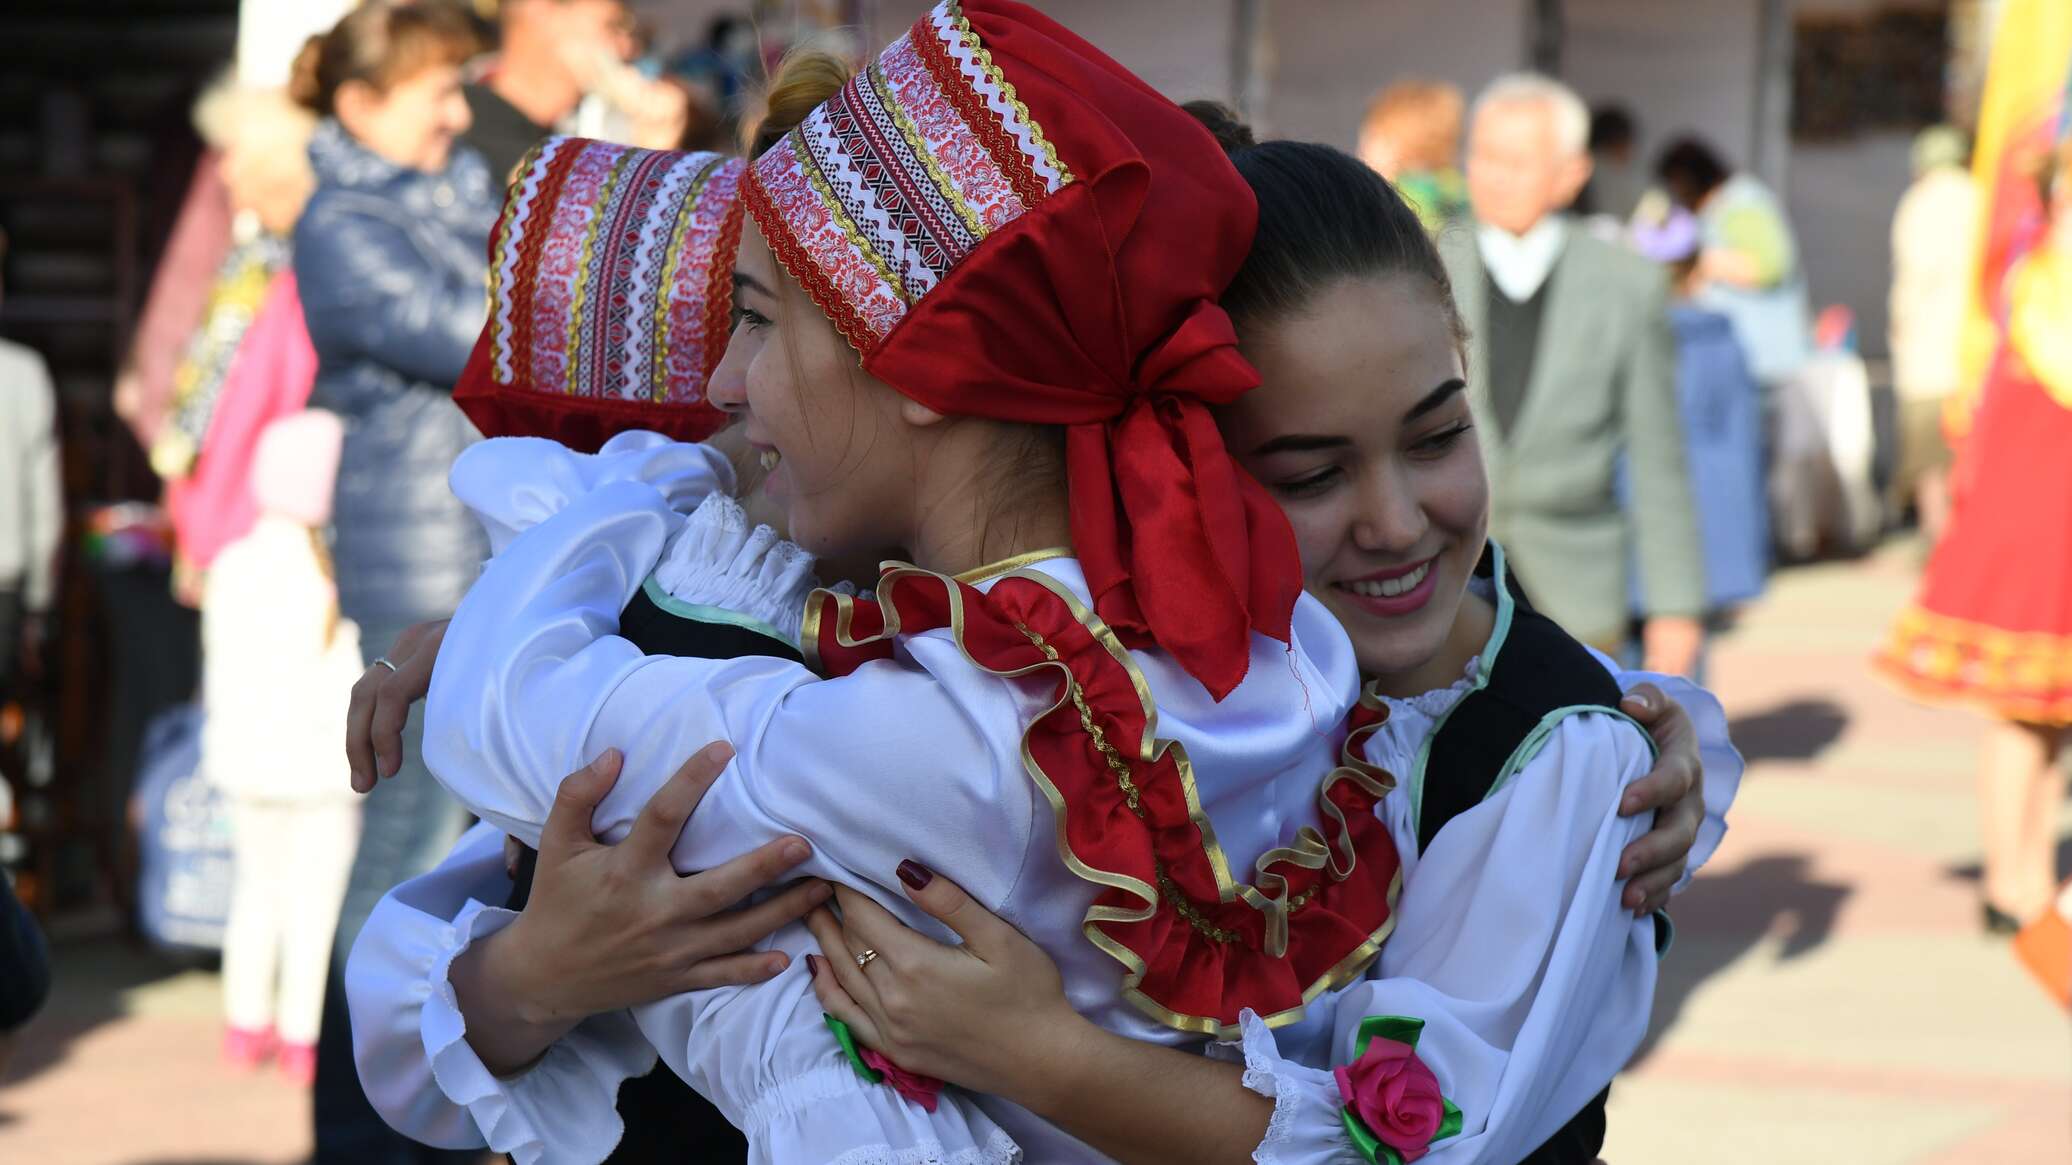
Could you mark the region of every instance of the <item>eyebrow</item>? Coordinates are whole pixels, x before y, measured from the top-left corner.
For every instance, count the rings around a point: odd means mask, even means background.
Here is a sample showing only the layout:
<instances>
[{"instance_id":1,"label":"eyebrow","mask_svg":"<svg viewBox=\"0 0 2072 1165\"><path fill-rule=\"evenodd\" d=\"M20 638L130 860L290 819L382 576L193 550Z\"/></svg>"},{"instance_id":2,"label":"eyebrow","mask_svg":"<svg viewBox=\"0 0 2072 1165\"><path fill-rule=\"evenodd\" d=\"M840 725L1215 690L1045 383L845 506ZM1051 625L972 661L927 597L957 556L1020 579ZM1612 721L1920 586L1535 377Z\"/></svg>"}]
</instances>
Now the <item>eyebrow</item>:
<instances>
[{"instance_id":1,"label":"eyebrow","mask_svg":"<svg viewBox=\"0 0 2072 1165\"><path fill-rule=\"evenodd\" d=\"M735 269L732 275L732 285L737 292L744 289L752 290L770 298L775 298L774 291L754 276Z\"/></svg>"},{"instance_id":2,"label":"eyebrow","mask_svg":"<svg viewBox=\"0 0 2072 1165\"><path fill-rule=\"evenodd\" d=\"M1252 450L1252 456L1264 456L1277 453L1298 452L1310 452L1347 447L1353 443L1346 436L1299 434L1290 434L1274 438L1263 443Z\"/></svg>"},{"instance_id":3,"label":"eyebrow","mask_svg":"<svg viewBox=\"0 0 2072 1165\"><path fill-rule=\"evenodd\" d=\"M1405 414L1405 421L1413 421L1438 409L1452 397L1465 389L1466 385L1462 378L1453 378L1441 384L1424 397Z\"/></svg>"}]
</instances>

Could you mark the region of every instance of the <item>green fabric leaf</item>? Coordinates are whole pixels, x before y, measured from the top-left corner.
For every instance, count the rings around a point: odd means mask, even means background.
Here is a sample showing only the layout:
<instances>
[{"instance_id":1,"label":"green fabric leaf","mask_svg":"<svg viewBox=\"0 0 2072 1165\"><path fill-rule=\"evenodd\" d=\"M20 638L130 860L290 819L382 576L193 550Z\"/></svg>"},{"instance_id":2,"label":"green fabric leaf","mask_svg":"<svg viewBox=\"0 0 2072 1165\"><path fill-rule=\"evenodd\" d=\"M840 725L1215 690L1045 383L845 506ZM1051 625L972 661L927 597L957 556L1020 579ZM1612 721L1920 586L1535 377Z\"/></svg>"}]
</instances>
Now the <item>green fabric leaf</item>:
<instances>
[{"instance_id":1,"label":"green fabric leaf","mask_svg":"<svg viewBox=\"0 0 2072 1165\"><path fill-rule=\"evenodd\" d=\"M1393 1149L1383 1144L1360 1118L1349 1108L1341 1108L1341 1114L1348 1137L1357 1152L1371 1165L1403 1165L1401 1156Z\"/></svg>"},{"instance_id":2,"label":"green fabric leaf","mask_svg":"<svg viewBox=\"0 0 2072 1165\"><path fill-rule=\"evenodd\" d=\"M1463 1130L1464 1120L1462 1112L1451 1100L1442 1097L1444 1115L1440 1127L1431 1140L1435 1143L1440 1140L1459 1134Z\"/></svg>"},{"instance_id":3,"label":"green fabric leaf","mask_svg":"<svg viewBox=\"0 0 2072 1165\"><path fill-rule=\"evenodd\" d=\"M870 1067L862 1060L851 1031L846 1023L830 1014L824 1014L825 1023L832 1032L851 1066L858 1076L872 1084L883 1083L883 1074Z\"/></svg>"},{"instance_id":4,"label":"green fabric leaf","mask_svg":"<svg viewBox=\"0 0 2072 1165\"><path fill-rule=\"evenodd\" d=\"M1359 1027L1354 1059L1364 1055L1370 1042L1377 1037L1393 1040L1415 1048L1419 1040L1424 1024L1422 1019L1401 1016L1377 1015L1364 1018Z\"/></svg>"}]
</instances>

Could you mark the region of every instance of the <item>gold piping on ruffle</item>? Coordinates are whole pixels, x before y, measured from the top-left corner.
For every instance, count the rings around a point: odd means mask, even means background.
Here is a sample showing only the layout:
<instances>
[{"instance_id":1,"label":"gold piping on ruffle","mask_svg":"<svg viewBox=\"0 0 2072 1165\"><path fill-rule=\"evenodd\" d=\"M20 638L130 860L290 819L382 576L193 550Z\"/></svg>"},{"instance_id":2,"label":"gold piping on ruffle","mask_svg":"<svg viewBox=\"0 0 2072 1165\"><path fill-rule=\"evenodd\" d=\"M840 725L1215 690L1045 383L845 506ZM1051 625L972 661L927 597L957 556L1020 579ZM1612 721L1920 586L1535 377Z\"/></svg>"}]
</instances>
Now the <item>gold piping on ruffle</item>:
<instances>
[{"instance_id":1,"label":"gold piping on ruffle","mask_svg":"<svg viewBox=\"0 0 2072 1165\"><path fill-rule=\"evenodd\" d=\"M1058 580L1024 568L1003 576L1039 584L1065 603L1072 615L1126 672L1142 704L1146 728L1134 751L1148 765L1171 749L1191 820L1196 826L1222 902L1241 900L1266 915L1266 956L1285 957L1288 916L1300 906L1289 901L1286 878L1266 867L1283 860L1312 870L1327 867L1334 880L1343 881L1358 867L1347 820L1327 794L1340 780L1352 780L1375 798L1383 797L1394 788L1394 776L1365 760L1360 748L1382 720L1349 732L1337 767L1325 776L1316 795L1321 811L1336 827L1337 851L1315 827L1303 826L1294 845L1271 850L1255 862L1259 882L1272 892L1233 882L1226 857L1202 808L1185 746L1156 737L1156 706L1140 669L1111 629ZM1121 891L1139 900L1137 907L1089 906L1081 927L1088 940L1124 967L1122 996L1141 1011L1169 1028L1226 1039L1236 1038L1239 1028L1211 1017L1179 1013L1148 997L1140 988L1148 966L1138 954L1106 933L1098 923L1135 924L1154 918L1162 898L1159 888L1131 876L1094 867L1079 858L1068 842L1066 799L1029 749L1032 729L1071 702L1079 686L1069 666L1052 652L1029 666L1002 671L983 664L967 649L964 598L956 580L912 566L888 565L879 581L878 594L889 597L904 578L932 579L944 585L952 641L975 669L1003 678L1020 678L1053 668L1064 679L1062 695L1026 723L1019 743L1024 769L1052 806L1058 857L1077 878ZM860 639L853 634L854 597L820 590L809 599L800 637L806 664L819 674L827 674L819 649L825 603L836 608L835 642L846 650L897 639L902 620L896 603L879 602L884 628L875 636ZM1388 916L1367 938L1301 992L1302 1005L1261 1017L1270 1028L1301 1020L1310 1001L1362 975L1394 928L1403 875L1399 865L1386 892ZM1359 704L1372 710L1385 708L1371 689L1362 692Z\"/></svg>"}]
</instances>

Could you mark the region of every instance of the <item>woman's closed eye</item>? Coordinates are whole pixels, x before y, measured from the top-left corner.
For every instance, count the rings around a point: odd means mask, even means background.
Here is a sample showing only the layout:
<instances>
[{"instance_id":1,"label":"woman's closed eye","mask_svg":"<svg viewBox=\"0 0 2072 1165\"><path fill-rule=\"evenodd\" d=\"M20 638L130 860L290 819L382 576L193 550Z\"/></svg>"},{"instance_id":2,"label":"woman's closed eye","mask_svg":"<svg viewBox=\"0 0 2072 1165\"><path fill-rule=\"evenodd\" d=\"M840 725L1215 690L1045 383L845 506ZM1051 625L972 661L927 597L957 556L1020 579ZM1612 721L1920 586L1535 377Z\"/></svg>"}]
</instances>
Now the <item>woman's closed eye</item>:
<instances>
[{"instance_id":1,"label":"woman's closed eye","mask_svg":"<svg viewBox=\"0 0 2072 1165\"><path fill-rule=\"evenodd\" d=\"M1314 497L1328 490L1343 477L1344 469L1335 465L1330 465L1314 471L1294 477L1277 480L1273 486L1276 491L1290 498Z\"/></svg>"},{"instance_id":2,"label":"woman's closed eye","mask_svg":"<svg viewBox=\"0 0 2072 1165\"><path fill-rule=\"evenodd\" d=\"M731 310L730 330L737 330L745 324L752 331L758 331L770 325L772 321L768 317L753 309L736 304Z\"/></svg>"},{"instance_id":3,"label":"woman's closed eye","mask_svg":"<svg viewBox=\"0 0 2072 1165\"><path fill-rule=\"evenodd\" d=\"M1436 459L1444 456L1456 446L1460 438L1471 431L1472 424L1463 420L1417 440L1411 445L1410 452L1412 456L1429 459Z\"/></svg>"}]
</instances>

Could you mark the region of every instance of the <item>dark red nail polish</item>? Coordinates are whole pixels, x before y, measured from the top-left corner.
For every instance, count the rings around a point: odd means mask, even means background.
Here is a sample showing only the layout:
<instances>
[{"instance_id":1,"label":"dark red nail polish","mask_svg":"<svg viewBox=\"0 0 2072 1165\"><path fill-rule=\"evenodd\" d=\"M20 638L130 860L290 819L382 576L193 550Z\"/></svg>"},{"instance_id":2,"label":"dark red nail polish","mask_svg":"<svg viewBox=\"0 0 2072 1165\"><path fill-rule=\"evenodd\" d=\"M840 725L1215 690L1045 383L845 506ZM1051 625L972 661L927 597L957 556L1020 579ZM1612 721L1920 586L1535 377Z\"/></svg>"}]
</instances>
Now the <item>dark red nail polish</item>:
<instances>
[{"instance_id":1,"label":"dark red nail polish","mask_svg":"<svg viewBox=\"0 0 2072 1165\"><path fill-rule=\"evenodd\" d=\"M926 888L934 878L933 872L919 863L910 859L902 861L897 870L898 875L902 881L910 890L919 891Z\"/></svg>"},{"instance_id":2,"label":"dark red nail polish","mask_svg":"<svg viewBox=\"0 0 2072 1165\"><path fill-rule=\"evenodd\" d=\"M820 957L809 953L806 957L810 976L817 978L820 971Z\"/></svg>"}]
</instances>

